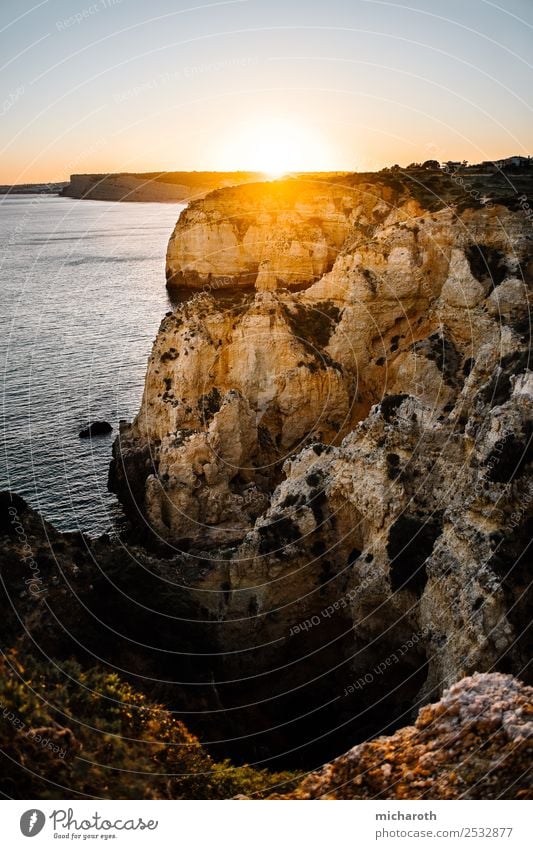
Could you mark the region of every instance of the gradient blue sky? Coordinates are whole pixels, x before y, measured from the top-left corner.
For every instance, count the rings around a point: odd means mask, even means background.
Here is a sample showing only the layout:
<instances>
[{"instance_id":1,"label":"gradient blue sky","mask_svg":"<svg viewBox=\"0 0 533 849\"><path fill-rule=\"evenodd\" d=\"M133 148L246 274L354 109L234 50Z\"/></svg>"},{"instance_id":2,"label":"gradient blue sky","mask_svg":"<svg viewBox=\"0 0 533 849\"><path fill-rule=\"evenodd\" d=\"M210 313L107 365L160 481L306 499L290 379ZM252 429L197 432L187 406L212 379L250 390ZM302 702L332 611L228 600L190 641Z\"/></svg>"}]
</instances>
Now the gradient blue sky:
<instances>
[{"instance_id":1,"label":"gradient blue sky","mask_svg":"<svg viewBox=\"0 0 533 849\"><path fill-rule=\"evenodd\" d=\"M428 158L480 160L533 151L532 114L533 68L533 0L410 0L406 3L371 0L241 0L204 4L190 0L40 0L2 0L0 7L1 84L0 107L0 183L66 179L71 172L128 170L266 168L278 160L289 167L363 170Z\"/></svg>"}]
</instances>

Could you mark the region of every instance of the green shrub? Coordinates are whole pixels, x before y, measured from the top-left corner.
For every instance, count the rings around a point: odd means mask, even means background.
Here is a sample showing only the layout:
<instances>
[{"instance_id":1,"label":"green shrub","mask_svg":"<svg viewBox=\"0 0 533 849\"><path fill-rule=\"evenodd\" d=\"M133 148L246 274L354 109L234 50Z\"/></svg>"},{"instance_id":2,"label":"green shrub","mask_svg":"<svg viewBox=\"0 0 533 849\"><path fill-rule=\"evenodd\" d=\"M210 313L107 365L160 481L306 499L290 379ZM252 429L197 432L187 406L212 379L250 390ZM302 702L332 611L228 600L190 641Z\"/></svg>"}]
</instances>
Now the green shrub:
<instances>
[{"instance_id":1,"label":"green shrub","mask_svg":"<svg viewBox=\"0 0 533 849\"><path fill-rule=\"evenodd\" d=\"M22 657L11 649L0 660L0 790L11 798L76 798L93 797L117 799L165 798L186 799L222 799L240 795L263 797L274 791L277 784L292 788L297 777L290 773L273 773L248 766L235 766L229 761L216 763L186 727L162 706L154 704L115 674L97 667L85 671L75 662L56 664L29 656Z\"/></svg>"}]
</instances>

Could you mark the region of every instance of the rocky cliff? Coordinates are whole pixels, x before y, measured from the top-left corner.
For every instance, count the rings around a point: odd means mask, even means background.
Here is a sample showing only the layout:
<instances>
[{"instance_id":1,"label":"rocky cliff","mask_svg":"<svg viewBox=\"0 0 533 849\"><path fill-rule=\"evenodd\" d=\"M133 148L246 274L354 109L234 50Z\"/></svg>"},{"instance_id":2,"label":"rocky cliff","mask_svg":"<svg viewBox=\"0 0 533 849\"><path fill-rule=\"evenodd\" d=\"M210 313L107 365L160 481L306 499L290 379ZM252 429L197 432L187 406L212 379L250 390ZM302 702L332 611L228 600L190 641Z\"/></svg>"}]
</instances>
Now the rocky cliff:
<instances>
[{"instance_id":1,"label":"rocky cliff","mask_svg":"<svg viewBox=\"0 0 533 849\"><path fill-rule=\"evenodd\" d=\"M423 707L414 725L361 744L303 780L297 773L282 773L220 760L221 746L211 743L212 757L186 727L196 727L209 742L228 733L232 723L239 731L225 748L243 752L242 738L255 723L258 727L256 751L266 763L283 748L283 757L305 737L298 729L302 723L308 736L328 736L332 730L321 711L314 723L308 721L309 701L294 723L287 712L278 726L266 698L259 709L254 702L256 680L243 681L249 700L227 711L227 656L217 663L213 631L218 627L199 602L198 577L183 559L158 559L137 547L106 537L94 541L78 533L60 534L16 496L0 492L0 578L4 603L0 634L4 648L0 662L0 695L3 718L0 727L0 789L11 798L83 798L265 798L329 799L334 798L531 798L532 690L507 674L481 674L454 684L438 703ZM357 726L345 726L329 753L343 751L362 734ZM212 724L198 721L198 713L210 715Z\"/></svg>"},{"instance_id":2,"label":"rocky cliff","mask_svg":"<svg viewBox=\"0 0 533 849\"><path fill-rule=\"evenodd\" d=\"M181 216L169 242L167 254L167 278L169 286L188 289L254 288L258 291L302 287L319 278L330 269L349 232L354 203L353 192L323 181L294 180L259 184L214 192L201 202L191 203ZM356 212L366 217L374 211L379 216L379 198L374 191L366 196L361 192L362 208ZM386 214L388 208L382 204L381 212Z\"/></svg>"},{"instance_id":3,"label":"rocky cliff","mask_svg":"<svg viewBox=\"0 0 533 849\"><path fill-rule=\"evenodd\" d=\"M224 682L216 696L231 710L249 701L252 678L255 707L246 713L247 733L259 735L266 723L286 725L306 711L293 740L304 750L321 726L327 739L317 755L340 749L347 735L360 739L405 722L411 710L465 675L489 669L522 674L532 650L527 614L529 582L527 553L532 527L533 486L530 479L533 390L529 359L529 315L532 277L533 233L516 198L494 198L448 197L450 182L429 185L388 175L356 176L332 182L292 181L238 187L215 192L183 211L169 244L166 274L180 304L164 318L149 361L142 407L133 424L122 426L109 479L143 538L188 562L194 593L211 621L211 638L224 657Z\"/></svg>"},{"instance_id":4,"label":"rocky cliff","mask_svg":"<svg viewBox=\"0 0 533 849\"><path fill-rule=\"evenodd\" d=\"M247 172L148 172L146 173L72 174L68 183L61 186L61 194L66 197L92 200L130 202L187 202L193 198L201 197L217 188L257 180L260 174Z\"/></svg>"}]
</instances>

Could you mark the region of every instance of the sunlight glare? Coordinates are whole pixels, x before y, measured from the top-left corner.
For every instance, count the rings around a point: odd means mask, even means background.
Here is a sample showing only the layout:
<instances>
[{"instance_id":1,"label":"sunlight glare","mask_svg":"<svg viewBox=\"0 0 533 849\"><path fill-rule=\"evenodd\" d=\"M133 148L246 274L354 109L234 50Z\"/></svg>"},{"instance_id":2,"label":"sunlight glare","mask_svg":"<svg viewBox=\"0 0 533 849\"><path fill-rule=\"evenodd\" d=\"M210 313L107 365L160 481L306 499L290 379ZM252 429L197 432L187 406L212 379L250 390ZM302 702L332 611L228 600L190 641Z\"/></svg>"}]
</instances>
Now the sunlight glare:
<instances>
[{"instance_id":1,"label":"sunlight glare","mask_svg":"<svg viewBox=\"0 0 533 849\"><path fill-rule=\"evenodd\" d=\"M333 156L315 128L302 128L288 119L264 120L256 121L244 127L223 144L221 151L226 171L234 169L261 171L271 180L292 172L333 170Z\"/></svg>"}]
</instances>

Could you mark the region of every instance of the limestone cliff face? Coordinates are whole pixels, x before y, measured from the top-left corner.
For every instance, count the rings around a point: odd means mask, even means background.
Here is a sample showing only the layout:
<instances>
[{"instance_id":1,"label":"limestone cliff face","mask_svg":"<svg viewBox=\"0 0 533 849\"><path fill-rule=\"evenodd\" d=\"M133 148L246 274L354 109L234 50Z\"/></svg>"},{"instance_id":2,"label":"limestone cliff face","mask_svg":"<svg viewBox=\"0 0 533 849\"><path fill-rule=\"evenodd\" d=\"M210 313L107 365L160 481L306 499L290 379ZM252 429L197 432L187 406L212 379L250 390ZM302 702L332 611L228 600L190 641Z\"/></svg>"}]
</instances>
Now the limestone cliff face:
<instances>
[{"instance_id":1,"label":"limestone cliff face","mask_svg":"<svg viewBox=\"0 0 533 849\"><path fill-rule=\"evenodd\" d=\"M243 648L224 662L229 679L280 667L279 687L294 693L293 709L302 706L296 691L310 680L307 657L313 655L315 703L358 682L335 707L335 723L359 716L360 730L401 714L401 707L441 694L443 686L473 672L491 669L521 673L531 648L525 614L528 581L524 556L531 530L533 487L530 479L533 385L528 355L532 233L521 212L504 205L473 209L428 209L402 185L399 189L377 178L332 186L293 182L227 189L192 204L182 215L168 247L169 278L186 300L164 319L150 359L141 411L117 440L111 482L130 510L160 539L211 566L198 572L194 593L220 626L217 638L220 651ZM271 698L271 680L257 682L257 698Z\"/></svg>"},{"instance_id":2,"label":"limestone cliff face","mask_svg":"<svg viewBox=\"0 0 533 849\"><path fill-rule=\"evenodd\" d=\"M322 182L295 181L263 183L214 192L202 201L193 203L182 213L170 240L167 253L167 278L169 286L190 289L248 288L253 285L258 290L275 290L279 288L298 288L318 279L331 268L355 221L358 227L369 226L388 214L389 208L384 200L393 196L392 190L384 186L370 184L361 186L356 196L350 187Z\"/></svg>"}]
</instances>

